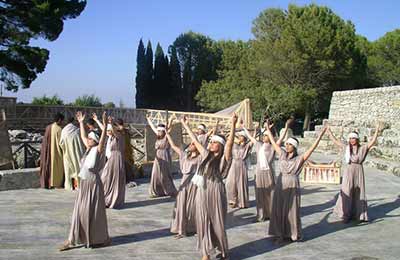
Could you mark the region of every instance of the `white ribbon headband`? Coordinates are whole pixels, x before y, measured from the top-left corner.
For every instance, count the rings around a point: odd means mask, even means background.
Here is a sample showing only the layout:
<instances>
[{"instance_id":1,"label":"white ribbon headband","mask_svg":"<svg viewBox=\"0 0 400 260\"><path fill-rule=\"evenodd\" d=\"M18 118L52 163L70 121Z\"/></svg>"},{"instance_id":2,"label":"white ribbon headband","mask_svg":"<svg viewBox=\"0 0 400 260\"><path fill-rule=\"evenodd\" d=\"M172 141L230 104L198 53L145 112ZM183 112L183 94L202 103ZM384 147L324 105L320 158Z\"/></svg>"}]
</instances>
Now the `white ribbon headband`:
<instances>
[{"instance_id":1,"label":"white ribbon headband","mask_svg":"<svg viewBox=\"0 0 400 260\"><path fill-rule=\"evenodd\" d=\"M217 135L213 135L211 138L210 142L217 142L223 145L224 147L225 143L225 140L221 137Z\"/></svg>"},{"instance_id":2,"label":"white ribbon headband","mask_svg":"<svg viewBox=\"0 0 400 260\"><path fill-rule=\"evenodd\" d=\"M299 144L297 140L293 138L288 138L286 142L284 143L289 144L291 145L297 149Z\"/></svg>"},{"instance_id":3,"label":"white ribbon headband","mask_svg":"<svg viewBox=\"0 0 400 260\"><path fill-rule=\"evenodd\" d=\"M164 131L165 133L166 129L165 127L158 126L157 129L157 131Z\"/></svg>"},{"instance_id":4,"label":"white ribbon headband","mask_svg":"<svg viewBox=\"0 0 400 260\"><path fill-rule=\"evenodd\" d=\"M353 139L351 138L358 139L359 139L359 135L357 133L353 132L348 135L348 139Z\"/></svg>"},{"instance_id":5,"label":"white ribbon headband","mask_svg":"<svg viewBox=\"0 0 400 260\"><path fill-rule=\"evenodd\" d=\"M97 134L93 132L91 132L87 135L89 136L87 137L93 140L98 143L99 142L99 138Z\"/></svg>"}]
</instances>

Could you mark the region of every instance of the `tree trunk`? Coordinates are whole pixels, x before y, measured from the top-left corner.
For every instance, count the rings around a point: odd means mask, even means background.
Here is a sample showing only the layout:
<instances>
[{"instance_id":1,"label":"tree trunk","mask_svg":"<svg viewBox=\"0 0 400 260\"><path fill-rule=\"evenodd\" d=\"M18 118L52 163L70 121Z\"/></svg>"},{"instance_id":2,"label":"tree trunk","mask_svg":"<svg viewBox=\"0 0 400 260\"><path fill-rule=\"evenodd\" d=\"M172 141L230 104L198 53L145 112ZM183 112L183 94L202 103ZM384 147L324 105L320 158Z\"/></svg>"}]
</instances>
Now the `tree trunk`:
<instances>
[{"instance_id":1,"label":"tree trunk","mask_svg":"<svg viewBox=\"0 0 400 260\"><path fill-rule=\"evenodd\" d=\"M303 127L303 131L308 131L310 130L310 126L311 114L309 111L306 111L305 116Z\"/></svg>"}]
</instances>

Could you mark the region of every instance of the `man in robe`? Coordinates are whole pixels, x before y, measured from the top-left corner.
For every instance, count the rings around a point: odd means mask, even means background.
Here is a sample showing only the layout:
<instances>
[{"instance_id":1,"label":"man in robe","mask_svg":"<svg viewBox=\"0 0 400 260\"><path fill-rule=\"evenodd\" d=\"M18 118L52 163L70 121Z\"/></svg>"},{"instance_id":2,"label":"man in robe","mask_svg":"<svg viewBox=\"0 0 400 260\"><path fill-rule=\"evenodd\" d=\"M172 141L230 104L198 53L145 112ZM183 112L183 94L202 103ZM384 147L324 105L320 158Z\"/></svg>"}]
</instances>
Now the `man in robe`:
<instances>
[{"instance_id":1,"label":"man in robe","mask_svg":"<svg viewBox=\"0 0 400 260\"><path fill-rule=\"evenodd\" d=\"M64 170L63 166L62 151L60 145L61 131L62 131L61 127L64 119L64 115L60 113L57 113L54 118L54 122L46 127L46 129L41 148L40 165L40 180L42 188L54 188L52 187L61 188L63 185Z\"/></svg>"},{"instance_id":2,"label":"man in robe","mask_svg":"<svg viewBox=\"0 0 400 260\"><path fill-rule=\"evenodd\" d=\"M74 118L68 118L68 124L63 128L61 132L60 145L63 153L64 175L64 189L71 190L78 187L78 176L80 169L80 162L83 155L85 151L83 143L80 136L80 131L78 127L74 125Z\"/></svg>"}]
</instances>

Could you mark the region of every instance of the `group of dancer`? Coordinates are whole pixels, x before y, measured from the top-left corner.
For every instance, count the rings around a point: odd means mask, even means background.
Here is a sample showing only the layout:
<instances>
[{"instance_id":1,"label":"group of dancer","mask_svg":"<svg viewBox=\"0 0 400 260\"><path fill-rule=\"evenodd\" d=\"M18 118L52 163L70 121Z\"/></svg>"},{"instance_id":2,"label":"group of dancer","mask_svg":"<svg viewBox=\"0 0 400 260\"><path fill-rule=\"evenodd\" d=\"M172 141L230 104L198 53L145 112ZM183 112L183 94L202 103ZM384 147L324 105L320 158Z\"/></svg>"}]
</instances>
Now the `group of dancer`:
<instances>
[{"instance_id":1,"label":"group of dancer","mask_svg":"<svg viewBox=\"0 0 400 260\"><path fill-rule=\"evenodd\" d=\"M186 148L177 147L170 134L173 121L155 126L148 117L148 122L157 137L155 145L156 151L151 177L149 192L150 197L161 197L166 196L177 197L172 215L171 230L178 238L197 233L197 244L204 260L210 259L216 248L220 251L219 258L229 259L227 238L225 226L228 205L233 208L249 208L248 157L254 147L257 159L255 171L256 221L269 221L268 234L279 244L285 241L297 241L302 239L301 214L300 210L301 196L299 177L304 164L310 157L325 133L344 151L346 163L342 185L335 211L345 223L351 220L368 221L363 163L368 152L376 142L380 128L379 124L371 141L365 145L361 145L359 135L355 132L351 133L347 143L343 143L336 138L327 125L321 130L313 145L302 154L299 153L299 142L295 137L284 138L293 119L287 121L282 135L277 139L272 122L266 120L262 129L248 129L241 123L237 130L238 116L234 113L231 118L229 133L218 132L217 126L207 132L206 126L202 124L198 126L197 133L193 132L186 117L179 119L191 141ZM81 137L87 149L83 158L80 171L81 185L75 202L69 238L59 250L65 250L82 244L88 247L109 245L111 241L108 234L106 212L106 207L123 204L125 193L122 177L110 177L123 167L117 155L112 158L107 155L106 142L111 144L111 151L122 145L119 140L118 127L109 117L108 122L114 134L106 140L105 130L99 138L93 131L87 135L84 123L85 116L78 111L77 118L80 124ZM171 169L171 148L179 157L179 167L183 177L178 190L174 184ZM99 126L107 124L107 116L103 113L102 122L98 122ZM107 185L114 187L111 193L107 192ZM110 166L101 169L105 160ZM278 157L278 168L273 162ZM103 181L103 177L112 181L108 183Z\"/></svg>"}]
</instances>

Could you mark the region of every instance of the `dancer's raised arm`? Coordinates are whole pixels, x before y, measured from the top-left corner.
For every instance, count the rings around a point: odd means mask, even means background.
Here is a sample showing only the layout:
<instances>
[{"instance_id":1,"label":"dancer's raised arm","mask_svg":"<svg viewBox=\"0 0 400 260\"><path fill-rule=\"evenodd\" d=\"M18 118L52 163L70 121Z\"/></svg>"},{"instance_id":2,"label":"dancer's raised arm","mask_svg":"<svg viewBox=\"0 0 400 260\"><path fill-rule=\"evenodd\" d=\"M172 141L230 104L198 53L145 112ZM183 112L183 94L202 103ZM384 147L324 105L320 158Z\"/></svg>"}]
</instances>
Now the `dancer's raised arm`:
<instances>
[{"instance_id":1,"label":"dancer's raised arm","mask_svg":"<svg viewBox=\"0 0 400 260\"><path fill-rule=\"evenodd\" d=\"M102 131L100 138L99 143L97 147L98 152L100 153L104 150L106 135L106 131ZM106 112L103 112L102 117L102 121L103 125L106 125L107 121L107 117Z\"/></svg>"},{"instance_id":2,"label":"dancer's raised arm","mask_svg":"<svg viewBox=\"0 0 400 260\"><path fill-rule=\"evenodd\" d=\"M176 153L179 155L182 151L182 149L177 146L174 142L172 138L169 133L169 131L166 131L166 136L169 143L171 147L174 151Z\"/></svg>"},{"instance_id":3,"label":"dancer's raised arm","mask_svg":"<svg viewBox=\"0 0 400 260\"><path fill-rule=\"evenodd\" d=\"M303 159L304 161L308 160L308 159L311 155L313 152L317 147L319 143L322 138L322 137L325 133L327 129L326 125L322 130L314 143L303 155Z\"/></svg>"},{"instance_id":4,"label":"dancer's raised arm","mask_svg":"<svg viewBox=\"0 0 400 260\"><path fill-rule=\"evenodd\" d=\"M278 155L279 156L281 155L282 151L280 145L277 144L272 134L271 130L272 124L271 126L268 119L267 122L263 125L265 126L265 130L269 138L273 148Z\"/></svg>"},{"instance_id":5,"label":"dancer's raised arm","mask_svg":"<svg viewBox=\"0 0 400 260\"><path fill-rule=\"evenodd\" d=\"M80 111L79 110L76 114L77 121L79 122L80 128L80 135L83 142L86 148L88 149L89 147L88 143L86 130L84 125L85 115Z\"/></svg>"},{"instance_id":6,"label":"dancer's raised arm","mask_svg":"<svg viewBox=\"0 0 400 260\"><path fill-rule=\"evenodd\" d=\"M227 142L225 147L225 151L224 156L225 156L225 160L229 161L231 159L232 155L232 149L234 141L236 124L238 119L238 117L236 113L233 113L231 120L231 127Z\"/></svg>"},{"instance_id":7,"label":"dancer's raised arm","mask_svg":"<svg viewBox=\"0 0 400 260\"><path fill-rule=\"evenodd\" d=\"M203 146L198 140L196 136L192 131L188 125L188 120L186 116L184 116L181 118L181 122L186 131L194 144L201 155L204 155L206 151L206 150Z\"/></svg>"},{"instance_id":8,"label":"dancer's raised arm","mask_svg":"<svg viewBox=\"0 0 400 260\"><path fill-rule=\"evenodd\" d=\"M381 122L377 122L376 127L376 129L372 139L368 144L368 150L370 150L375 144L377 140L378 135L382 128L382 126Z\"/></svg>"},{"instance_id":9,"label":"dancer's raised arm","mask_svg":"<svg viewBox=\"0 0 400 260\"><path fill-rule=\"evenodd\" d=\"M329 125L326 125L327 129L328 130L326 130L330 139L338 148L342 149L344 148L344 144L337 139L332 132Z\"/></svg>"},{"instance_id":10,"label":"dancer's raised arm","mask_svg":"<svg viewBox=\"0 0 400 260\"><path fill-rule=\"evenodd\" d=\"M146 114L146 119L149 125L155 134L157 134L157 130L150 118L150 115L148 114Z\"/></svg>"},{"instance_id":11,"label":"dancer's raised arm","mask_svg":"<svg viewBox=\"0 0 400 260\"><path fill-rule=\"evenodd\" d=\"M102 123L98 118L96 113L92 113L92 117L94 121L95 121L102 131L105 131L105 124Z\"/></svg>"},{"instance_id":12,"label":"dancer's raised arm","mask_svg":"<svg viewBox=\"0 0 400 260\"><path fill-rule=\"evenodd\" d=\"M255 137L255 135L256 134L251 135L248 130L244 125L242 122L241 126L246 136L250 141L252 144L256 144L258 142ZM257 128L255 128L254 130L255 134L257 131Z\"/></svg>"},{"instance_id":13,"label":"dancer's raised arm","mask_svg":"<svg viewBox=\"0 0 400 260\"><path fill-rule=\"evenodd\" d=\"M281 146L282 143L284 138L286 135L288 131L289 127L289 125L293 122L293 118L290 118L286 121L284 131L282 135L279 138L276 143L279 146Z\"/></svg>"}]
</instances>

